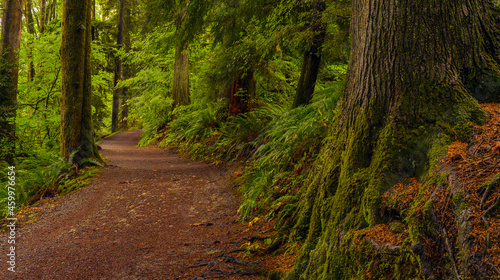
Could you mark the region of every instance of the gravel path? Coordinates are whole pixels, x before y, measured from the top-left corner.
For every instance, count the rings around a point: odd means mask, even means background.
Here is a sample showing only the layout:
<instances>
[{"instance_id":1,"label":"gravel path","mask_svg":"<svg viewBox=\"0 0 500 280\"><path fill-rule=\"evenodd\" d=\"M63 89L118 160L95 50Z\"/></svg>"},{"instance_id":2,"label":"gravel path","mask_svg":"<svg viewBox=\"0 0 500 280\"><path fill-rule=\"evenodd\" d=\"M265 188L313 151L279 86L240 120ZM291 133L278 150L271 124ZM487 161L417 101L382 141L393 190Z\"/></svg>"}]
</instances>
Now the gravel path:
<instances>
[{"instance_id":1,"label":"gravel path","mask_svg":"<svg viewBox=\"0 0 500 280\"><path fill-rule=\"evenodd\" d=\"M94 178L90 185L67 196L44 200L36 210L36 221L19 227L16 236L16 274L8 271L6 261L8 252L7 233L2 232L0 236L1 245L0 254L1 263L0 279L176 279L206 279L199 276L200 271L188 267L215 259L214 255L237 243L231 240L232 231L242 231L236 213L238 205L233 189L227 186L225 169L200 162L192 162L172 152L153 147L140 148L136 146L141 131L130 131L117 134L108 138L101 144L103 157L107 158L109 166L103 168L101 174Z\"/></svg>"}]
</instances>

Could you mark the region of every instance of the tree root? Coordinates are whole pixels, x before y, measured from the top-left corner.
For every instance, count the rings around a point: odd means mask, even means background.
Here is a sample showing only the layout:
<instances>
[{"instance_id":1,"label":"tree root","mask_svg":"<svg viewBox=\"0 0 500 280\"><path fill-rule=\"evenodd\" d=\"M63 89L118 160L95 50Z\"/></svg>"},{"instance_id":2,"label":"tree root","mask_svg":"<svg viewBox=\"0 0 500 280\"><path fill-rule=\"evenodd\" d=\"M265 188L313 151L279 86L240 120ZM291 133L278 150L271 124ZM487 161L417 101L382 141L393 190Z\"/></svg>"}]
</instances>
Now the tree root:
<instances>
[{"instance_id":1,"label":"tree root","mask_svg":"<svg viewBox=\"0 0 500 280\"><path fill-rule=\"evenodd\" d=\"M453 267L456 277L457 280L460 280L461 278L455 261L453 252L449 239L446 228L443 225L443 229L442 229L445 240L445 244L447 251L449 255L449 258L452 263Z\"/></svg>"},{"instance_id":2,"label":"tree root","mask_svg":"<svg viewBox=\"0 0 500 280\"><path fill-rule=\"evenodd\" d=\"M500 194L495 201L495 203L486 210L482 215L482 216L486 217L488 213L495 209L496 207L500 206Z\"/></svg>"},{"instance_id":3,"label":"tree root","mask_svg":"<svg viewBox=\"0 0 500 280\"><path fill-rule=\"evenodd\" d=\"M485 203L490 194L491 190L496 186L500 179L500 177L495 177L497 178L492 179L484 193L481 200L479 207L480 210L482 210Z\"/></svg>"},{"instance_id":4,"label":"tree root","mask_svg":"<svg viewBox=\"0 0 500 280\"><path fill-rule=\"evenodd\" d=\"M500 269L493 264L489 262L485 263L490 266L499 276L500 274Z\"/></svg>"},{"instance_id":5,"label":"tree root","mask_svg":"<svg viewBox=\"0 0 500 280\"><path fill-rule=\"evenodd\" d=\"M217 264L219 262L215 261L209 261L211 262L202 263L194 265L187 267L187 269L198 268L198 267L209 266L213 266Z\"/></svg>"}]
</instances>

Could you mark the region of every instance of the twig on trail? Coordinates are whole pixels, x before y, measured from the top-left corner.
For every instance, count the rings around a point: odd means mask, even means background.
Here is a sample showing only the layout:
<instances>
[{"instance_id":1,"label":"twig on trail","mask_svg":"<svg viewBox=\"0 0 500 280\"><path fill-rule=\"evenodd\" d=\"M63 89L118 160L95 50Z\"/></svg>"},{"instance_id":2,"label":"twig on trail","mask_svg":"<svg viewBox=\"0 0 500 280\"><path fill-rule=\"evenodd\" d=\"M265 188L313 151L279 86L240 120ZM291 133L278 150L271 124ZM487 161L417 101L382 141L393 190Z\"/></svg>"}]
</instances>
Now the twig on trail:
<instances>
[{"instance_id":1,"label":"twig on trail","mask_svg":"<svg viewBox=\"0 0 500 280\"><path fill-rule=\"evenodd\" d=\"M240 265L248 265L249 263L245 261L241 261L230 255L224 255L223 258L226 263L230 263Z\"/></svg>"},{"instance_id":2,"label":"twig on trail","mask_svg":"<svg viewBox=\"0 0 500 280\"><path fill-rule=\"evenodd\" d=\"M246 250L247 249L243 249L239 248L241 249L236 249L229 252L229 254L234 253L241 252L245 252Z\"/></svg>"},{"instance_id":3,"label":"twig on trail","mask_svg":"<svg viewBox=\"0 0 500 280\"><path fill-rule=\"evenodd\" d=\"M193 265L186 268L188 269L196 268L200 267L209 266L213 266L217 265L218 262L215 260L216 261L212 261L204 263Z\"/></svg>"},{"instance_id":4,"label":"twig on trail","mask_svg":"<svg viewBox=\"0 0 500 280\"><path fill-rule=\"evenodd\" d=\"M229 276L238 276L236 275L242 276L255 275L259 275L259 272L251 270L241 270L231 271L227 272L220 269L213 269L206 273L202 274L202 277L207 278L217 279L220 278L225 278Z\"/></svg>"},{"instance_id":5,"label":"twig on trail","mask_svg":"<svg viewBox=\"0 0 500 280\"><path fill-rule=\"evenodd\" d=\"M248 275L258 275L259 273L255 271L249 270L236 270L238 271L233 271L228 274L232 276L237 275L243 275L241 276Z\"/></svg>"}]
</instances>

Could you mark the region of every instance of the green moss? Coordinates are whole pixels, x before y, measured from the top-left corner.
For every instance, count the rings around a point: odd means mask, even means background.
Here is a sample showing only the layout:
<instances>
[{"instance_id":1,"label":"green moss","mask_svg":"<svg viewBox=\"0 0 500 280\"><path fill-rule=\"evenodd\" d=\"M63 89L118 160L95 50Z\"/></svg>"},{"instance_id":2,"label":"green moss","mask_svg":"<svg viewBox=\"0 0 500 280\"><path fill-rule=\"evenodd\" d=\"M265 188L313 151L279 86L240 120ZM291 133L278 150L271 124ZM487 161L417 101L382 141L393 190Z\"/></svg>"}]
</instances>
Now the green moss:
<instances>
[{"instance_id":1,"label":"green moss","mask_svg":"<svg viewBox=\"0 0 500 280\"><path fill-rule=\"evenodd\" d=\"M73 179L67 180L61 183L58 188L58 192L62 195L70 193L83 187L86 186L91 183L92 178L96 175L100 173L101 169L100 167L92 167L84 169L80 175Z\"/></svg>"},{"instance_id":2,"label":"green moss","mask_svg":"<svg viewBox=\"0 0 500 280\"><path fill-rule=\"evenodd\" d=\"M464 192L463 190L453 195L451 201L452 201L452 205L455 210L456 214L457 213L469 208L470 206L465 198Z\"/></svg>"}]
</instances>

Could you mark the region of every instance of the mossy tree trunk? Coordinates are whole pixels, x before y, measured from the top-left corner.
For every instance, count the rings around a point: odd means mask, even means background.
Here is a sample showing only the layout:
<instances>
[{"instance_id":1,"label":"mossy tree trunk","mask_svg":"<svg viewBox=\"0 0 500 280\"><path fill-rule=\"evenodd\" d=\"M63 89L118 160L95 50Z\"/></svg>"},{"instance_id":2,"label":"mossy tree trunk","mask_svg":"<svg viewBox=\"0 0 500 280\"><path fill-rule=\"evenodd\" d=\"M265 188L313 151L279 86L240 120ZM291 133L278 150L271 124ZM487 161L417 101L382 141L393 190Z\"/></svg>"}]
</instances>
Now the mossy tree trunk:
<instances>
[{"instance_id":1,"label":"mossy tree trunk","mask_svg":"<svg viewBox=\"0 0 500 280\"><path fill-rule=\"evenodd\" d=\"M308 104L312 98L316 82L321 60L321 47L324 41L326 33L326 24L321 21L321 17L326 8L326 5L324 1L319 1L314 3L314 13L311 22L310 28L314 35L305 52L304 52L302 68L293 105L293 109L301 105Z\"/></svg>"},{"instance_id":2,"label":"mossy tree trunk","mask_svg":"<svg viewBox=\"0 0 500 280\"><path fill-rule=\"evenodd\" d=\"M74 156L74 162L79 163L84 159L89 158L100 159L94 139L92 123L91 90L91 66L90 62L91 42L91 0L74 1L70 0L63 0L63 7L62 34L60 53L61 55L61 75L62 79L61 100L61 155L67 158L76 150L78 150Z\"/></svg>"},{"instance_id":3,"label":"mossy tree trunk","mask_svg":"<svg viewBox=\"0 0 500 280\"><path fill-rule=\"evenodd\" d=\"M49 19L50 21L55 20L57 15L56 12L57 0L53 0L52 4L50 6L50 14Z\"/></svg>"},{"instance_id":4,"label":"mossy tree trunk","mask_svg":"<svg viewBox=\"0 0 500 280\"><path fill-rule=\"evenodd\" d=\"M332 131L310 173L304 194L298 206L292 237L305 240L298 263L288 277L294 279L406 279L429 278L443 279L460 274L465 276L465 264L458 273L442 263L424 263L427 257L416 244L423 240L419 230L411 230L407 242L390 254L377 251L362 231L385 221L386 217L381 217L382 194L397 183L413 177L426 184L433 176L438 159L452 140L466 136L472 124L483 122L486 116L472 96L495 101L498 97L499 78L497 55L499 33L495 21L499 13L490 2L479 0L382 0L353 0L351 61L339 116L334 122ZM413 222L408 217L407 226Z\"/></svg>"},{"instance_id":5,"label":"mossy tree trunk","mask_svg":"<svg viewBox=\"0 0 500 280\"><path fill-rule=\"evenodd\" d=\"M22 23L22 9L24 4L24 0L7 0L3 2L4 6L2 21L2 34L1 42L2 60L0 63L0 76L1 80L0 87L0 144L7 149L3 152L6 152L5 159L11 164L13 164L14 153L15 149L15 132L16 128L15 124L17 101L17 97L19 50L21 37Z\"/></svg>"},{"instance_id":6,"label":"mossy tree trunk","mask_svg":"<svg viewBox=\"0 0 500 280\"><path fill-rule=\"evenodd\" d=\"M33 42L32 40L36 37L36 32L35 23L33 18L32 5L32 0L27 0L25 4L24 13L28 30L29 33L32 37L29 44L29 51L28 55L29 65L27 78L29 82L34 80L35 75L35 69L34 64L32 60L32 50L31 50Z\"/></svg>"},{"instance_id":7,"label":"mossy tree trunk","mask_svg":"<svg viewBox=\"0 0 500 280\"><path fill-rule=\"evenodd\" d=\"M173 108L174 108L180 105L187 105L190 103L189 88L189 54L187 48L187 43L185 43L185 48L181 45L176 48L175 53L174 71L173 86Z\"/></svg>"},{"instance_id":8,"label":"mossy tree trunk","mask_svg":"<svg viewBox=\"0 0 500 280\"><path fill-rule=\"evenodd\" d=\"M40 16L39 29L40 33L44 33L45 31L46 24L47 20L47 9L46 0L41 0L40 3Z\"/></svg>"},{"instance_id":9,"label":"mossy tree trunk","mask_svg":"<svg viewBox=\"0 0 500 280\"><path fill-rule=\"evenodd\" d=\"M123 94L123 87L117 87L118 81L122 80L123 70L122 60L119 54L117 54L115 60L115 66L114 81L115 91L113 95L112 112L112 132L114 132L118 129L119 122L120 100ZM124 28L125 4L126 0L120 0L119 7L118 23L117 44L117 49L121 50L123 46L124 32Z\"/></svg>"}]
</instances>

